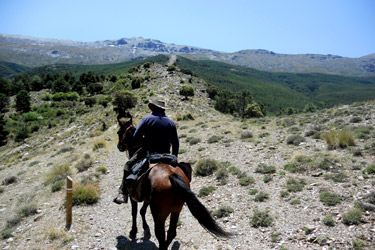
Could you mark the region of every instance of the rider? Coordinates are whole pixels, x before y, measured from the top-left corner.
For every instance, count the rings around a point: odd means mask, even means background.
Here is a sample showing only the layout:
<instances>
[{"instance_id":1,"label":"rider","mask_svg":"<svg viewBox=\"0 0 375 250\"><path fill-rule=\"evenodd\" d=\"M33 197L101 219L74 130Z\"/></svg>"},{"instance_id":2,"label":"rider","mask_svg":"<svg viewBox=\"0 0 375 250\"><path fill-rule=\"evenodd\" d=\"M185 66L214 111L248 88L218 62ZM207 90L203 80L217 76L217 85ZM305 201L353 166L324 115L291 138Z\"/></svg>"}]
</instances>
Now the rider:
<instances>
[{"instance_id":1,"label":"rider","mask_svg":"<svg viewBox=\"0 0 375 250\"><path fill-rule=\"evenodd\" d=\"M172 145L172 154L177 157L179 149L179 142L176 125L170 118L166 116L165 111L167 108L165 102L160 100L154 100L147 104L152 113L142 119L133 136L136 140L138 139L142 142L142 146L129 160L124 167L124 173L122 183L119 190L119 193L113 201L118 204L127 203L128 197L128 192L126 186L126 178L131 172L131 167L137 162L145 158L148 153L171 153L170 149Z\"/></svg>"}]
</instances>

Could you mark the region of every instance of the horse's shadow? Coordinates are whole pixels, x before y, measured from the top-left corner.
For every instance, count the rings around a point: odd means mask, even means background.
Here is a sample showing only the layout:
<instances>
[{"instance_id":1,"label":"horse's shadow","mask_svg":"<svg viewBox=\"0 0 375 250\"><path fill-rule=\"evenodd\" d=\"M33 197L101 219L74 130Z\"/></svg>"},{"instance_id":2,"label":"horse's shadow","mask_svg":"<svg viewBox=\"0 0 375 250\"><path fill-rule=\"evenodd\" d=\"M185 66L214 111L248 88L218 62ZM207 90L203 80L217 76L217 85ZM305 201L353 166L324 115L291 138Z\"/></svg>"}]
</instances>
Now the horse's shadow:
<instances>
[{"instance_id":1,"label":"horse's shadow","mask_svg":"<svg viewBox=\"0 0 375 250\"><path fill-rule=\"evenodd\" d=\"M116 238L117 240L116 248L119 250L156 250L160 249L156 246L156 244L148 240L144 241L137 242L136 240L132 240L122 235L121 235ZM172 246L171 250L179 250L180 248L180 243L176 241L175 241Z\"/></svg>"}]
</instances>

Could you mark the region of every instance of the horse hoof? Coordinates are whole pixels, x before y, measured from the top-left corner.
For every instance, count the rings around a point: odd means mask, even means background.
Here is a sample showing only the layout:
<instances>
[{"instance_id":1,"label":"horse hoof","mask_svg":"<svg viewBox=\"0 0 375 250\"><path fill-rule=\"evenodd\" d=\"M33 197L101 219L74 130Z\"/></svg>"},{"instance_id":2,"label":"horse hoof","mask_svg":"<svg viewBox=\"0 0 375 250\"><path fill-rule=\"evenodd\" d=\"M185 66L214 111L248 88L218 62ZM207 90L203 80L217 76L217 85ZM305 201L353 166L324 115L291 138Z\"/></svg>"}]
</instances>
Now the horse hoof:
<instances>
[{"instance_id":1,"label":"horse hoof","mask_svg":"<svg viewBox=\"0 0 375 250\"><path fill-rule=\"evenodd\" d=\"M129 238L133 240L137 238L136 237L137 232L132 230L129 234Z\"/></svg>"},{"instance_id":2,"label":"horse hoof","mask_svg":"<svg viewBox=\"0 0 375 250\"><path fill-rule=\"evenodd\" d=\"M151 238L151 234L149 229L147 230L145 230L144 233L144 240L146 241L150 239Z\"/></svg>"}]
</instances>

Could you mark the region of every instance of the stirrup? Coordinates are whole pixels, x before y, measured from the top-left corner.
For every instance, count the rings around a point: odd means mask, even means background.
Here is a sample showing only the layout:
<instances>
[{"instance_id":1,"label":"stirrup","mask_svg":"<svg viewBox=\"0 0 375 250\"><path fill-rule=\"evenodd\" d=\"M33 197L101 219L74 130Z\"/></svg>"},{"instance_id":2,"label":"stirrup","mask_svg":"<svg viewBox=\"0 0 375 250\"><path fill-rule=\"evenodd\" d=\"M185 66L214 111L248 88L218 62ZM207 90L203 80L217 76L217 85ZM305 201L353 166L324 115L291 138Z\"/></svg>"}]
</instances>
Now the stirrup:
<instances>
[{"instance_id":1,"label":"stirrup","mask_svg":"<svg viewBox=\"0 0 375 250\"><path fill-rule=\"evenodd\" d=\"M119 204L128 203L128 195L126 194L119 194L113 201L114 203Z\"/></svg>"}]
</instances>

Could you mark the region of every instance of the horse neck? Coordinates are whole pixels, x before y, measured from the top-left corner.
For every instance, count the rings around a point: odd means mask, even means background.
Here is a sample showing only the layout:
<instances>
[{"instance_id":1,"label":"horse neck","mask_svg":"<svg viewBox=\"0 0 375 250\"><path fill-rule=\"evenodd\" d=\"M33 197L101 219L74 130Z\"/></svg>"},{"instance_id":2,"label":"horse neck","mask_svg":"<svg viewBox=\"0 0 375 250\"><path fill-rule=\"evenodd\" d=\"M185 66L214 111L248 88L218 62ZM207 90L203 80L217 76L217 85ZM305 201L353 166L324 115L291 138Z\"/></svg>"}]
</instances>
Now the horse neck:
<instances>
[{"instance_id":1,"label":"horse neck","mask_svg":"<svg viewBox=\"0 0 375 250\"><path fill-rule=\"evenodd\" d=\"M141 147L141 143L133 138L132 138L129 143L128 146L128 150L129 158L131 158ZM132 124L130 128L130 131L129 131L132 137L136 129Z\"/></svg>"}]
</instances>

